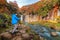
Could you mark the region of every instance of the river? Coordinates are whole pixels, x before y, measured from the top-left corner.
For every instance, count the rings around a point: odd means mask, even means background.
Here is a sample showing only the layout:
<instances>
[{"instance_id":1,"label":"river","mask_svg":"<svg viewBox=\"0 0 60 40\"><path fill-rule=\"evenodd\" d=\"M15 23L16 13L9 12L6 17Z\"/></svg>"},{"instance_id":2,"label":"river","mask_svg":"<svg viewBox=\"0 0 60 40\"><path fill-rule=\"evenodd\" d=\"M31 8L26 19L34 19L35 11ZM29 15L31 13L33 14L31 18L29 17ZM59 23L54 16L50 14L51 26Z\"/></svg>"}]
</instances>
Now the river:
<instances>
[{"instance_id":1,"label":"river","mask_svg":"<svg viewBox=\"0 0 60 40\"><path fill-rule=\"evenodd\" d=\"M56 30L50 29L52 28L47 27L37 24L33 25L31 24L25 23L26 26L28 26L35 32L40 36L46 39L47 40L60 40L60 32ZM51 33L52 32L56 32L58 35L58 37L55 37L51 36L50 32Z\"/></svg>"}]
</instances>

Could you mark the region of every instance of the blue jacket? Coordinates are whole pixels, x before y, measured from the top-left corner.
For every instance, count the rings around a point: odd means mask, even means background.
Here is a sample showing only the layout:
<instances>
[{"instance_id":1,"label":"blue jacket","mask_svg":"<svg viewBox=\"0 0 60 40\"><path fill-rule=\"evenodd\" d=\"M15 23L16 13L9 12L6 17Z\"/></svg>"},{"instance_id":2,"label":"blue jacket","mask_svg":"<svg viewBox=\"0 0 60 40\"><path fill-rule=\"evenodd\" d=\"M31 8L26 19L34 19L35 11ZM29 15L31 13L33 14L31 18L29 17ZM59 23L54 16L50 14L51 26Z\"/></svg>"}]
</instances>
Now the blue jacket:
<instances>
[{"instance_id":1,"label":"blue jacket","mask_svg":"<svg viewBox=\"0 0 60 40\"><path fill-rule=\"evenodd\" d=\"M19 19L16 15L17 14L12 14L12 23L13 25L18 23Z\"/></svg>"}]
</instances>

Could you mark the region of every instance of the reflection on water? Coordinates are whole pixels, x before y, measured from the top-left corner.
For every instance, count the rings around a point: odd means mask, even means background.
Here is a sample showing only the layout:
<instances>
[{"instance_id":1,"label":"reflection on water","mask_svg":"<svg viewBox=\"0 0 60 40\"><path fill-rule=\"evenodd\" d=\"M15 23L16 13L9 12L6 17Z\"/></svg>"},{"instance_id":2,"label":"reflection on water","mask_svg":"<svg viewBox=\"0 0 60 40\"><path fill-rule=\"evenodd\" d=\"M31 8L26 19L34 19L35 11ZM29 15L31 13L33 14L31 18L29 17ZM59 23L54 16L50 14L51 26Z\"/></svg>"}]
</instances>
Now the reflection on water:
<instances>
[{"instance_id":1,"label":"reflection on water","mask_svg":"<svg viewBox=\"0 0 60 40\"><path fill-rule=\"evenodd\" d=\"M60 40L60 32L57 31L49 28L47 27L42 26L38 24L33 25L26 23L25 22L26 26L30 26L30 28L38 34L39 34L39 36L46 38L48 40ZM55 38L51 36L50 32L56 32L58 34L58 38L55 37Z\"/></svg>"}]
</instances>

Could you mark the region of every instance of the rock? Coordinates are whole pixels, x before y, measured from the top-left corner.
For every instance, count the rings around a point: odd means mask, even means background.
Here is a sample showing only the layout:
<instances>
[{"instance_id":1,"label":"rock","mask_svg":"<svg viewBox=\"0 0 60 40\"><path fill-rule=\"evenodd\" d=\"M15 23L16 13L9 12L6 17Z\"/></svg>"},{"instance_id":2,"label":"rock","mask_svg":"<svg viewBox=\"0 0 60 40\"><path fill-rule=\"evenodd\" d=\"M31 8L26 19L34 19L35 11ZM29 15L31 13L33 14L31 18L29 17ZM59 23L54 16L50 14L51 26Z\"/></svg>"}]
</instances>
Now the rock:
<instances>
[{"instance_id":1,"label":"rock","mask_svg":"<svg viewBox=\"0 0 60 40\"><path fill-rule=\"evenodd\" d=\"M25 38L29 38L29 34L27 33L21 35L23 36L21 37Z\"/></svg>"},{"instance_id":2,"label":"rock","mask_svg":"<svg viewBox=\"0 0 60 40\"><path fill-rule=\"evenodd\" d=\"M57 30L59 28L57 26L53 25L51 25L50 28L54 30Z\"/></svg>"},{"instance_id":3,"label":"rock","mask_svg":"<svg viewBox=\"0 0 60 40\"><path fill-rule=\"evenodd\" d=\"M16 36L21 36L21 33L16 33Z\"/></svg>"},{"instance_id":4,"label":"rock","mask_svg":"<svg viewBox=\"0 0 60 40\"><path fill-rule=\"evenodd\" d=\"M33 39L34 35L32 34L28 34L30 35L30 39Z\"/></svg>"},{"instance_id":5,"label":"rock","mask_svg":"<svg viewBox=\"0 0 60 40\"><path fill-rule=\"evenodd\" d=\"M53 27L49 27L54 30L58 30L59 32L60 28L60 27L55 26L51 26Z\"/></svg>"},{"instance_id":6,"label":"rock","mask_svg":"<svg viewBox=\"0 0 60 40\"><path fill-rule=\"evenodd\" d=\"M23 30L18 31L23 34L26 33L26 30L22 29Z\"/></svg>"},{"instance_id":7,"label":"rock","mask_svg":"<svg viewBox=\"0 0 60 40\"><path fill-rule=\"evenodd\" d=\"M17 25L20 27L21 25L22 24Z\"/></svg>"},{"instance_id":8,"label":"rock","mask_svg":"<svg viewBox=\"0 0 60 40\"><path fill-rule=\"evenodd\" d=\"M40 40L44 40L44 38L42 37L40 37Z\"/></svg>"},{"instance_id":9,"label":"rock","mask_svg":"<svg viewBox=\"0 0 60 40\"><path fill-rule=\"evenodd\" d=\"M12 35L10 33L6 32L4 34L3 32L0 36L8 39L12 38Z\"/></svg>"},{"instance_id":10,"label":"rock","mask_svg":"<svg viewBox=\"0 0 60 40\"><path fill-rule=\"evenodd\" d=\"M21 26L22 28L27 27L25 25L21 24Z\"/></svg>"},{"instance_id":11,"label":"rock","mask_svg":"<svg viewBox=\"0 0 60 40\"><path fill-rule=\"evenodd\" d=\"M18 26L18 29L21 29L22 27L20 23Z\"/></svg>"},{"instance_id":12,"label":"rock","mask_svg":"<svg viewBox=\"0 0 60 40\"><path fill-rule=\"evenodd\" d=\"M28 26L25 27L26 30L30 30L30 27Z\"/></svg>"},{"instance_id":13,"label":"rock","mask_svg":"<svg viewBox=\"0 0 60 40\"><path fill-rule=\"evenodd\" d=\"M12 39L10 40L22 40L21 36L17 36Z\"/></svg>"},{"instance_id":14,"label":"rock","mask_svg":"<svg viewBox=\"0 0 60 40\"><path fill-rule=\"evenodd\" d=\"M57 30L60 31L60 27L57 27Z\"/></svg>"},{"instance_id":15,"label":"rock","mask_svg":"<svg viewBox=\"0 0 60 40\"><path fill-rule=\"evenodd\" d=\"M55 32L51 32L51 36L56 37L59 35Z\"/></svg>"}]
</instances>

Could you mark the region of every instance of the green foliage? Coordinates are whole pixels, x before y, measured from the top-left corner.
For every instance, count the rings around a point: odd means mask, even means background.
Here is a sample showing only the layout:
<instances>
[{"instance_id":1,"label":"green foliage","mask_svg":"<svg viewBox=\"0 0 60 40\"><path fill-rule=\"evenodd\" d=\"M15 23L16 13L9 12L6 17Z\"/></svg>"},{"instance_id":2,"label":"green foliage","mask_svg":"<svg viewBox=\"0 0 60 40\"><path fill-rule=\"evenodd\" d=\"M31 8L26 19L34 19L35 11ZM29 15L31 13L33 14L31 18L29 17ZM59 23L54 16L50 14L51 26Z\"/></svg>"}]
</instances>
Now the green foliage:
<instances>
[{"instance_id":1,"label":"green foliage","mask_svg":"<svg viewBox=\"0 0 60 40\"><path fill-rule=\"evenodd\" d=\"M10 15L9 15L5 13L4 14L0 14L1 18L0 16L0 27L1 25L3 26L6 25L4 26L9 27L11 24L11 19Z\"/></svg>"},{"instance_id":2,"label":"green foliage","mask_svg":"<svg viewBox=\"0 0 60 40\"><path fill-rule=\"evenodd\" d=\"M60 0L58 0L59 9L60 11Z\"/></svg>"},{"instance_id":3,"label":"green foliage","mask_svg":"<svg viewBox=\"0 0 60 40\"><path fill-rule=\"evenodd\" d=\"M5 18L9 20L10 18L11 20L11 16L9 14L5 13L4 14Z\"/></svg>"},{"instance_id":4,"label":"green foliage","mask_svg":"<svg viewBox=\"0 0 60 40\"><path fill-rule=\"evenodd\" d=\"M4 21L0 19L0 24Z\"/></svg>"},{"instance_id":5,"label":"green foliage","mask_svg":"<svg viewBox=\"0 0 60 40\"><path fill-rule=\"evenodd\" d=\"M60 17L58 18L57 19L58 23L60 23Z\"/></svg>"},{"instance_id":6,"label":"green foliage","mask_svg":"<svg viewBox=\"0 0 60 40\"><path fill-rule=\"evenodd\" d=\"M48 12L48 6L45 6L41 8L38 10L38 15L45 16Z\"/></svg>"},{"instance_id":7,"label":"green foliage","mask_svg":"<svg viewBox=\"0 0 60 40\"><path fill-rule=\"evenodd\" d=\"M42 15L43 16L47 15L48 12L52 9L54 8L52 7L58 3L60 4L60 0L53 0L47 4L47 1L42 2L42 3L44 6L39 8L38 13L38 15Z\"/></svg>"}]
</instances>

